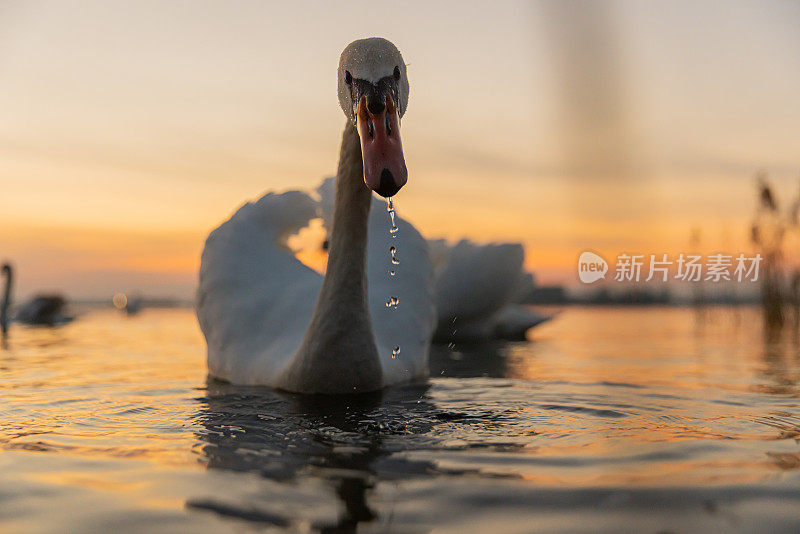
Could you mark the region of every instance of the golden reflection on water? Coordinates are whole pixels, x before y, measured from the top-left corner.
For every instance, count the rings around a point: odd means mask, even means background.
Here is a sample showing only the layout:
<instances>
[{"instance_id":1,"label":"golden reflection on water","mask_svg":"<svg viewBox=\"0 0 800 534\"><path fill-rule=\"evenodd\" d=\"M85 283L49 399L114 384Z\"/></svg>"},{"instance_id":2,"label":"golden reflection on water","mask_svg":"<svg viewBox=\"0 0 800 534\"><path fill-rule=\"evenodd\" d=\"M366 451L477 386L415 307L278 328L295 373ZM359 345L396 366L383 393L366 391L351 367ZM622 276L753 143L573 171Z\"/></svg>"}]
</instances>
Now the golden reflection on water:
<instances>
[{"instance_id":1,"label":"golden reflection on water","mask_svg":"<svg viewBox=\"0 0 800 534\"><path fill-rule=\"evenodd\" d=\"M8 351L0 353L2 404L13 416L6 419L0 431L0 444L9 449L137 458L172 464L194 462L190 445L193 437L191 420L198 391L205 379L202 337L192 320L191 311L151 311L139 318L129 318L115 312L95 312L83 317L71 324L57 328L17 327L11 332Z\"/></svg>"},{"instance_id":2,"label":"golden reflection on water","mask_svg":"<svg viewBox=\"0 0 800 534\"><path fill-rule=\"evenodd\" d=\"M257 388L241 388L206 380L204 343L191 310L146 310L134 318L110 311L90 311L71 324L55 329L13 328L7 349L0 351L0 462L15 467L6 484L41 484L114 496L140 508L183 511L183 506L219 517L248 515L218 500L214 485L223 484L232 497L258 488L259 522L285 524L284 493L298 492L292 517L341 527L386 519L386 491L409 491L420 483L461 493L479 482L508 495L529 488L721 487L740 484L769 485L800 473L800 354L797 331L764 336L756 309L718 309L699 317L694 310L679 308L569 308L535 332L529 343L491 343L475 346L433 347L430 383L398 389L357 401L310 400Z\"/></svg>"}]
</instances>

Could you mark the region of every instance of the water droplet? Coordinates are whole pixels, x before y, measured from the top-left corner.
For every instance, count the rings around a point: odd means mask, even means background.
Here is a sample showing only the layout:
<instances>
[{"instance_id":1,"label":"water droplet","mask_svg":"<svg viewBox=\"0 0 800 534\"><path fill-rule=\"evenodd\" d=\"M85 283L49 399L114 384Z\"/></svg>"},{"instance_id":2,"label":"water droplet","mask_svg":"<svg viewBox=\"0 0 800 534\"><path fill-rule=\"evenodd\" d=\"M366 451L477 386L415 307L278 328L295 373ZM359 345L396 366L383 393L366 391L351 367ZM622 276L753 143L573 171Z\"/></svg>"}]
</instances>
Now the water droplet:
<instances>
[{"instance_id":1,"label":"water droplet","mask_svg":"<svg viewBox=\"0 0 800 534\"><path fill-rule=\"evenodd\" d=\"M390 234L394 237L398 230L395 217L396 217L392 199L388 197L387 202L387 212L389 213L391 226L390 230Z\"/></svg>"},{"instance_id":2,"label":"water droplet","mask_svg":"<svg viewBox=\"0 0 800 534\"><path fill-rule=\"evenodd\" d=\"M396 224L394 206L391 198L387 198L387 210L389 214L391 225L391 227L389 231L392 238L396 237L398 229ZM391 296L386 303L386 307L392 309L396 310L400 301L397 297ZM392 245L390 248L391 263L394 265L398 265L399 261L396 256L396 248ZM398 345L393 348L391 356L392 359L396 359L400 352L400 346ZM394 269L389 269L389 275L393 277L397 274Z\"/></svg>"}]
</instances>

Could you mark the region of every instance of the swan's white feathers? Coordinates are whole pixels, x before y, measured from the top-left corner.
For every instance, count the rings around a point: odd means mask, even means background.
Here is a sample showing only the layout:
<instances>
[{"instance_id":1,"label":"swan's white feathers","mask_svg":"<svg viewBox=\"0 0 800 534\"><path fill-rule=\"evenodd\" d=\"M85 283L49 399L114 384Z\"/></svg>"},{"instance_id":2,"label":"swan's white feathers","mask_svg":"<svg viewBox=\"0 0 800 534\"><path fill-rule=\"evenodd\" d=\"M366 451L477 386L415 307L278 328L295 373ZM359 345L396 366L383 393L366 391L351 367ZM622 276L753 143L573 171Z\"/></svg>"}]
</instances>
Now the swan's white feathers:
<instances>
[{"instance_id":1,"label":"swan's white feathers","mask_svg":"<svg viewBox=\"0 0 800 534\"><path fill-rule=\"evenodd\" d=\"M256 202L246 204L209 236L202 257L197 306L199 322L207 340L209 373L213 376L239 384L282 386L277 380L302 343L313 312L323 277L298 261L285 245L286 238L320 214L329 231L332 217L335 180L329 178L319 187L320 203L300 191L266 195ZM369 308L373 330L381 361L385 386L427 376L428 349L436 318L433 295L433 271L425 240L410 223L397 218L399 233L391 239L385 203L374 198L370 214L367 268ZM387 308L384 303L391 296L399 297L401 303L396 310ZM389 251L393 244L402 264L392 266ZM396 358L391 358L394 346L402 347ZM392 278L387 272L393 267L397 274Z\"/></svg>"},{"instance_id":2,"label":"swan's white feathers","mask_svg":"<svg viewBox=\"0 0 800 534\"><path fill-rule=\"evenodd\" d=\"M307 195L297 190L281 194L267 194L257 202L244 205L227 221L209 235L202 255L197 307L199 323L207 339L209 372L216 377L240 384L259 384L275 386L274 379L293 356L302 341L312 314L322 280L320 275L297 260L285 245L285 239L316 216L316 203Z\"/></svg>"},{"instance_id":3,"label":"swan's white feathers","mask_svg":"<svg viewBox=\"0 0 800 534\"><path fill-rule=\"evenodd\" d=\"M355 41L349 44L343 51L341 55L337 76L339 102L346 116L350 118L353 105L350 96L350 88L345 80L345 72L349 71L353 78L365 80L372 83L376 83L382 78L393 75L396 66L400 72L400 77L398 89L400 102L396 102L401 119L407 108L409 93L409 85L405 63L399 50L389 41L382 38L373 37Z\"/></svg>"},{"instance_id":4,"label":"swan's white feathers","mask_svg":"<svg viewBox=\"0 0 800 534\"><path fill-rule=\"evenodd\" d=\"M316 191L319 198L319 214L323 221L323 225L329 232L332 227L335 197L336 179L335 177L328 177L319 185Z\"/></svg>"},{"instance_id":5,"label":"swan's white feathers","mask_svg":"<svg viewBox=\"0 0 800 534\"><path fill-rule=\"evenodd\" d=\"M524 249L521 244L509 243L479 245L464 239L451 248L444 240L433 240L429 243L436 270L436 304L438 315L438 325L435 335L436 341L468 341L492 338L523 339L527 330L550 319L513 303L528 296L533 289L533 277L522 271Z\"/></svg>"},{"instance_id":6,"label":"swan's white feathers","mask_svg":"<svg viewBox=\"0 0 800 534\"><path fill-rule=\"evenodd\" d=\"M447 258L437 273L436 282L436 298L440 320L454 317L465 322L486 318L497 312L506 304L513 293L520 276L524 254L522 245L514 243L507 243L479 245L463 239L447 251Z\"/></svg>"}]
</instances>

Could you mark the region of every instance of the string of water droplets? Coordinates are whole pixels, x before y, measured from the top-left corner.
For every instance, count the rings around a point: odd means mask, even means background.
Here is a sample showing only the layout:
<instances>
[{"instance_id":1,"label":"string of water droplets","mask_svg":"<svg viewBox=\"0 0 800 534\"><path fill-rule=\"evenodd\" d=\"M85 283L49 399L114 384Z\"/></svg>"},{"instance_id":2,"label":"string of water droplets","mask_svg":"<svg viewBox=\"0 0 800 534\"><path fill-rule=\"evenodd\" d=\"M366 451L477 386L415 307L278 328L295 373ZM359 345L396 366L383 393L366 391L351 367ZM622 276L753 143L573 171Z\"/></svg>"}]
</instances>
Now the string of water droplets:
<instances>
[{"instance_id":1,"label":"string of water droplets","mask_svg":"<svg viewBox=\"0 0 800 534\"><path fill-rule=\"evenodd\" d=\"M387 202L387 211L389 215L391 226L389 231L391 238L396 238L398 230L395 219L395 212L392 199L388 197ZM391 262L392 266L389 271L389 275L393 277L397 274L394 266L399 265L399 261L396 255L396 247L392 245L389 250L390 252ZM387 307L393 310L397 309L400 300L394 296L390 296L386 303ZM401 349L399 345L398 345L393 348L391 357L394 359L399 355Z\"/></svg>"}]
</instances>

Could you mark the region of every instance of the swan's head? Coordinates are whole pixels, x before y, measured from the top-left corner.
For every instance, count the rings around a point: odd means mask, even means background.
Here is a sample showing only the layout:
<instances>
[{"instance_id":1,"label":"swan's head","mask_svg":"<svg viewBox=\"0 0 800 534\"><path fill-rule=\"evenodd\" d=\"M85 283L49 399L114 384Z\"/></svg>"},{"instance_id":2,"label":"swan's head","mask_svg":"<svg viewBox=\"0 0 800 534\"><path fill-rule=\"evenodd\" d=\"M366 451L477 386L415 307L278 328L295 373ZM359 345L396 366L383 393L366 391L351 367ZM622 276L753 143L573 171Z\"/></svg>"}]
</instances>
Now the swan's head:
<instances>
[{"instance_id":1,"label":"swan's head","mask_svg":"<svg viewBox=\"0 0 800 534\"><path fill-rule=\"evenodd\" d=\"M360 138L365 182L368 187L382 196L391 197L406 183L408 174L404 159L400 135L400 119L405 112L408 100L409 86L406 74L406 66L400 53L392 43L382 38L370 38L355 41L347 46L341 55L338 73L338 95L341 107L350 122L357 128Z\"/></svg>"}]
</instances>

